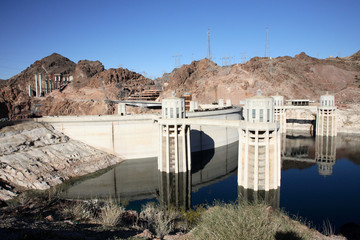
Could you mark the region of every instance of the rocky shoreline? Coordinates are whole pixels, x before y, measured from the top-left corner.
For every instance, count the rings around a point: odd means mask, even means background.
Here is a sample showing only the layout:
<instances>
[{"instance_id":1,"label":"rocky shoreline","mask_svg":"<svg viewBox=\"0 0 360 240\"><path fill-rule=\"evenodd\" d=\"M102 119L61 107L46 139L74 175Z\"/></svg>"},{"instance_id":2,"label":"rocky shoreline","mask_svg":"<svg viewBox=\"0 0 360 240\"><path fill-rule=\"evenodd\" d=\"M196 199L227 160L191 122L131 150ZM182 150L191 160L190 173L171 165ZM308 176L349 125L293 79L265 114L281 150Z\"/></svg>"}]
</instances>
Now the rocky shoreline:
<instances>
[{"instance_id":1,"label":"rocky shoreline","mask_svg":"<svg viewBox=\"0 0 360 240\"><path fill-rule=\"evenodd\" d=\"M51 125L29 121L20 123L5 127L0 130L0 200L8 200L13 198L23 191L36 189L39 190L44 190L61 183L71 178L85 175L106 168L122 161L122 159L91 147L81 142L70 139L63 134L55 130Z\"/></svg>"}]
</instances>

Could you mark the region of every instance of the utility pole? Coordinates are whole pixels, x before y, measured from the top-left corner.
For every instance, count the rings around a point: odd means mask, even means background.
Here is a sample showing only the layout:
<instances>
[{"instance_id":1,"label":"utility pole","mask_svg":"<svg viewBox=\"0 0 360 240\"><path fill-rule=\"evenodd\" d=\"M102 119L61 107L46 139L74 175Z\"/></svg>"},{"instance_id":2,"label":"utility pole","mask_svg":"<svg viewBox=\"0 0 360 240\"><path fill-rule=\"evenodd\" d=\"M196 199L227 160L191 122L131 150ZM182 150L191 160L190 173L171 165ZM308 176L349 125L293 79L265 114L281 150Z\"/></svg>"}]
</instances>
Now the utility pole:
<instances>
[{"instance_id":1,"label":"utility pole","mask_svg":"<svg viewBox=\"0 0 360 240\"><path fill-rule=\"evenodd\" d=\"M264 57L267 58L268 58L268 63L269 73L272 73L272 63L271 59L272 61L270 54L270 47L269 40L268 31L268 27L266 27L266 33L265 48L265 52Z\"/></svg>"}]
</instances>

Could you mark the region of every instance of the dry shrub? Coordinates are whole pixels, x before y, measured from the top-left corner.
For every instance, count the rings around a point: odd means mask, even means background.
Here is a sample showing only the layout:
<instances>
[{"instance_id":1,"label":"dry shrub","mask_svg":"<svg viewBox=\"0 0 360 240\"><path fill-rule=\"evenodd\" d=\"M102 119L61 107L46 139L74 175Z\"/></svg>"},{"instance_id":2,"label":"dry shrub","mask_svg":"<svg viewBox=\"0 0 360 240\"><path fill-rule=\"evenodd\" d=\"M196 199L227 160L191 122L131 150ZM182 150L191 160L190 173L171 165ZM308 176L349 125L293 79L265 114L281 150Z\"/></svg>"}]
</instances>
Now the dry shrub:
<instances>
[{"instance_id":1,"label":"dry shrub","mask_svg":"<svg viewBox=\"0 0 360 240\"><path fill-rule=\"evenodd\" d=\"M190 230L196 226L200 220L202 215L206 210L205 206L201 205L197 205L199 206L196 206L192 209L184 210L183 208L182 213L182 218L184 222L185 226L184 225L185 230Z\"/></svg>"},{"instance_id":2,"label":"dry shrub","mask_svg":"<svg viewBox=\"0 0 360 240\"><path fill-rule=\"evenodd\" d=\"M331 236L334 235L334 227L331 223L329 219L327 219L323 221L322 232L323 234L327 236Z\"/></svg>"},{"instance_id":3,"label":"dry shrub","mask_svg":"<svg viewBox=\"0 0 360 240\"><path fill-rule=\"evenodd\" d=\"M68 217L72 219L73 221L86 222L92 221L94 218L94 214L89 205L85 202L77 202L75 203L65 208L64 208L62 212L65 217Z\"/></svg>"},{"instance_id":4,"label":"dry shrub","mask_svg":"<svg viewBox=\"0 0 360 240\"><path fill-rule=\"evenodd\" d=\"M209 240L214 239L234 239L255 240L259 239L263 240L284 239L310 239L310 231L306 231L292 220L278 211L270 211L265 204L252 204L241 203L237 204L220 204L217 206L211 208L204 212L198 224L193 230L194 239L205 239Z\"/></svg>"},{"instance_id":5,"label":"dry shrub","mask_svg":"<svg viewBox=\"0 0 360 240\"><path fill-rule=\"evenodd\" d=\"M176 221L181 219L181 214L173 208L169 208L163 207L158 204L150 203L145 204L143 207L139 217L145 222L145 227L158 236L156 237L162 238L166 235L175 230L175 225Z\"/></svg>"},{"instance_id":6,"label":"dry shrub","mask_svg":"<svg viewBox=\"0 0 360 240\"><path fill-rule=\"evenodd\" d=\"M117 225L121 223L121 218L125 211L124 207L121 206L115 202L111 200L108 200L101 209L100 214L99 212L98 223L99 223L106 227L112 227Z\"/></svg>"}]
</instances>

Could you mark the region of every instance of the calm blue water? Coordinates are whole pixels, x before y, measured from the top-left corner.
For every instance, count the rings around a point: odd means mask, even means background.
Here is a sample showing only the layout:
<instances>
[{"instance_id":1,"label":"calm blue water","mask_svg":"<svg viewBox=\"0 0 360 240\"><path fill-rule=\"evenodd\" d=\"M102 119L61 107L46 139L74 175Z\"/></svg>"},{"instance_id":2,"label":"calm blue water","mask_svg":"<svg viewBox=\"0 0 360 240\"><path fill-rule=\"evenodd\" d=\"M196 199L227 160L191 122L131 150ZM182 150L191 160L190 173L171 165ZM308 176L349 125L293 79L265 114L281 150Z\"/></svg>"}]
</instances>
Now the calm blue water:
<instances>
[{"instance_id":1,"label":"calm blue water","mask_svg":"<svg viewBox=\"0 0 360 240\"><path fill-rule=\"evenodd\" d=\"M282 172L280 206L288 212L300 216L311 221L317 226L322 225L323 220L328 219L337 229L346 223L351 222L360 223L360 206L359 202L360 196L360 166L355 164L348 159L344 158L340 158L336 162L333 168L333 175L325 177L318 174L317 166L313 166L303 170L291 169L283 171Z\"/></svg>"},{"instance_id":2,"label":"calm blue water","mask_svg":"<svg viewBox=\"0 0 360 240\"><path fill-rule=\"evenodd\" d=\"M288 212L290 216L295 215L311 221L314 226L320 230L324 220L329 220L337 230L344 224L350 222L360 223L360 136L337 136L332 144L325 144L321 151L317 145L315 138L307 137L289 137L283 142L282 153L282 167L280 197L276 205ZM172 181L160 180L157 170L157 159L144 159L125 161L103 175L77 183L65 191L65 197L72 198L106 198L110 195L127 202L127 209L141 210L141 206L147 202L151 202L159 200L166 201L166 193L162 192L170 183L170 192L176 189L183 199L179 201L179 205L189 202L191 206L202 204L211 204L215 201L234 202L238 201L237 170L237 143L228 146L203 153L192 154L193 170L190 178L185 176L180 188L171 187ZM320 154L337 156L327 166L325 171L320 169L320 164L316 157ZM191 186L187 184L191 181Z\"/></svg>"}]
</instances>

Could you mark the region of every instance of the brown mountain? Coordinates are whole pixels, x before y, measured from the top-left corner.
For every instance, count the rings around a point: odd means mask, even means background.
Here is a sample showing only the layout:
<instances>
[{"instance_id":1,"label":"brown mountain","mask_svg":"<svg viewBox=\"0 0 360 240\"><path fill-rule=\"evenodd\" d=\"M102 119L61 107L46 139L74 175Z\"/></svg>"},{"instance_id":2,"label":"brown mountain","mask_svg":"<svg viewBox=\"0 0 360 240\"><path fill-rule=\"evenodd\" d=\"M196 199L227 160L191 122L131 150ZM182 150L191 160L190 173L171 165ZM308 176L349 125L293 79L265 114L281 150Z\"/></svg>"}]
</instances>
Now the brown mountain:
<instances>
[{"instance_id":1,"label":"brown mountain","mask_svg":"<svg viewBox=\"0 0 360 240\"><path fill-rule=\"evenodd\" d=\"M257 89L261 89L264 95L271 95L279 93L287 98L302 98L318 100L319 96L327 91L334 94L338 103L356 103L360 101L360 70L359 51L353 55L345 58L319 59L313 58L302 52L294 57L285 56L272 59L270 65L268 59L264 58L256 57L245 63L221 67L206 59L195 61L188 65L183 65L180 69L176 69L171 73L165 75L157 81L165 82L165 89L164 96L169 96L173 90L179 96L188 91L193 94L193 98L201 103L207 103L215 101L220 98L227 99L231 99L234 104L238 104L240 100L255 94Z\"/></svg>"},{"instance_id":2,"label":"brown mountain","mask_svg":"<svg viewBox=\"0 0 360 240\"><path fill-rule=\"evenodd\" d=\"M115 100L119 99L119 93L125 89L127 93L135 93L141 91L145 86L155 84L152 80L144 77L140 74L122 68L105 70L103 64L99 61L80 60L77 64L57 53L53 54L35 62L26 69L8 80L0 84L0 118L24 118L33 116L54 115L74 115L97 114L111 114L116 110L110 100ZM55 90L43 97L29 97L29 84L32 90L32 96L35 96L35 74L41 73L45 74L44 67L50 75L55 74L60 74L69 76L73 76L73 81L69 84L61 91Z\"/></svg>"},{"instance_id":3,"label":"brown mountain","mask_svg":"<svg viewBox=\"0 0 360 240\"><path fill-rule=\"evenodd\" d=\"M164 88L163 96L170 96L173 90L178 96L187 91L193 95L193 99L201 103L210 103L220 98L232 100L233 104L239 104L239 101L255 94L257 90L261 89L264 95L272 95L278 92L286 98L305 98L318 101L319 96L327 91L335 94L337 103L358 103L360 99L360 51L350 56L341 58L315 59L302 52L294 57L285 56L272 59L269 65L269 59L256 57L245 63L228 66L220 66L207 59L193 62L164 75L157 80ZM140 74L122 68L106 70L101 62L97 61L81 60L76 64L67 58L55 53L34 63L19 74L0 84L0 117L19 118L32 116L51 115L111 114L115 112L115 107L110 100L122 98L154 86L154 82ZM45 72L44 68L51 74L59 73L73 76L73 81L61 91L56 90L43 97L29 97L28 86L35 88L34 74Z\"/></svg>"}]
</instances>

